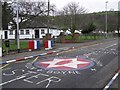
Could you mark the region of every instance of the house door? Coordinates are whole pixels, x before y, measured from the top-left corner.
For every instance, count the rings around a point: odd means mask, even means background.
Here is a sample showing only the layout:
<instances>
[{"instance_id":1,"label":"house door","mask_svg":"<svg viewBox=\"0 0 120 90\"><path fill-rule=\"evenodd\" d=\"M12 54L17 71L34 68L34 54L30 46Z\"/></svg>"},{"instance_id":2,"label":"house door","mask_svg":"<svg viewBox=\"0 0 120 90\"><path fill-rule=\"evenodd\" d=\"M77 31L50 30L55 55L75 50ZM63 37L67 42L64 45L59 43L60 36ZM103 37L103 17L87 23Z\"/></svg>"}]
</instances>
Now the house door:
<instances>
[{"instance_id":1,"label":"house door","mask_svg":"<svg viewBox=\"0 0 120 90\"><path fill-rule=\"evenodd\" d=\"M35 30L35 38L39 38L39 30Z\"/></svg>"},{"instance_id":2,"label":"house door","mask_svg":"<svg viewBox=\"0 0 120 90\"><path fill-rule=\"evenodd\" d=\"M5 31L5 39L8 39L8 31Z\"/></svg>"}]
</instances>

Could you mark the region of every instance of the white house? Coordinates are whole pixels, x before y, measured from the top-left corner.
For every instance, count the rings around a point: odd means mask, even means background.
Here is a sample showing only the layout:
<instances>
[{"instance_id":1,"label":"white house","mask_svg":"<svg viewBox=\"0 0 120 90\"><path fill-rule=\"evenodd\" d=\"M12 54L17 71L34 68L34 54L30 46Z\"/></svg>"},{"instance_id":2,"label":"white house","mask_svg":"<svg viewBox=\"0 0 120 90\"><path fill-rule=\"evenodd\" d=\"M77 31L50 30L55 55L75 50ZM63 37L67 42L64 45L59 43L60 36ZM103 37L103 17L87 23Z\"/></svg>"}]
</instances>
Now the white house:
<instances>
[{"instance_id":1,"label":"white house","mask_svg":"<svg viewBox=\"0 0 120 90\"><path fill-rule=\"evenodd\" d=\"M28 28L26 29L20 29L19 31L19 35L20 39L33 39L37 38L35 39L40 38L40 39L43 38L43 35L44 37L47 33L47 28L38 28L30 29L32 28ZM2 33L2 39L15 39L15 30L3 30ZM51 37L55 36L55 37L60 35L61 30L60 30L53 28L54 29L51 28L50 27L49 32L51 35Z\"/></svg>"}]
</instances>

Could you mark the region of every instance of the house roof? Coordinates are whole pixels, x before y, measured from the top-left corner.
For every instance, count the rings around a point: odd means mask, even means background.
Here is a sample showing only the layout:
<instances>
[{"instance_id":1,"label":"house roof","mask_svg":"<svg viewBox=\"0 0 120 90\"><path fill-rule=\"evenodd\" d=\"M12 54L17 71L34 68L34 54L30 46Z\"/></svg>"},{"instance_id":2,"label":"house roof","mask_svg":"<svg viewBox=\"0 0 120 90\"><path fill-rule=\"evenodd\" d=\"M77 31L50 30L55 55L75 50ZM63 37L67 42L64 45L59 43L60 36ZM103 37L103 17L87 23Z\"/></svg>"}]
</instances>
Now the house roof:
<instances>
[{"instance_id":1,"label":"house roof","mask_svg":"<svg viewBox=\"0 0 120 90\"><path fill-rule=\"evenodd\" d=\"M39 22L28 22L30 23L25 23L21 28L21 29L28 28L47 28L48 26L46 24ZM54 29L58 29L58 27L51 25L50 26L49 24L49 28Z\"/></svg>"},{"instance_id":2,"label":"house roof","mask_svg":"<svg viewBox=\"0 0 120 90\"><path fill-rule=\"evenodd\" d=\"M20 27L21 29L28 28L47 28L48 27L47 22L46 16L45 18L44 16L42 20L42 17L37 17L37 18L27 21L21 24ZM52 29L57 29L59 28L53 25L54 24L49 24L49 27Z\"/></svg>"}]
</instances>

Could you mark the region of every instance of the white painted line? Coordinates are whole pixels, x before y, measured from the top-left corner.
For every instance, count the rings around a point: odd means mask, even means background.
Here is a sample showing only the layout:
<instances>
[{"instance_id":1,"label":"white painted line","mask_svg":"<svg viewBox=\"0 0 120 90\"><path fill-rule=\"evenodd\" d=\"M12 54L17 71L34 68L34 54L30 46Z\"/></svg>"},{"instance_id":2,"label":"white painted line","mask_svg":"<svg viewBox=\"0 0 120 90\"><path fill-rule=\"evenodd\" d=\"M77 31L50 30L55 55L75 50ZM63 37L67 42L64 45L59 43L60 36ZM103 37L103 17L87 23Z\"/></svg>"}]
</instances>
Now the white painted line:
<instances>
[{"instance_id":1,"label":"white painted line","mask_svg":"<svg viewBox=\"0 0 120 90\"><path fill-rule=\"evenodd\" d=\"M32 66L32 63L27 63L25 66L26 68L31 70L36 69L36 68Z\"/></svg>"},{"instance_id":2,"label":"white painted line","mask_svg":"<svg viewBox=\"0 0 120 90\"><path fill-rule=\"evenodd\" d=\"M17 60L8 60L10 61L5 61L8 63L15 62Z\"/></svg>"},{"instance_id":3,"label":"white painted line","mask_svg":"<svg viewBox=\"0 0 120 90\"><path fill-rule=\"evenodd\" d=\"M15 81L18 80L25 78L27 76L20 76L22 77L18 77L14 79L8 81L0 84L0 86L3 86L4 85Z\"/></svg>"},{"instance_id":4,"label":"white painted line","mask_svg":"<svg viewBox=\"0 0 120 90\"><path fill-rule=\"evenodd\" d=\"M55 54L58 55L59 55L59 53Z\"/></svg>"},{"instance_id":5,"label":"white painted line","mask_svg":"<svg viewBox=\"0 0 120 90\"><path fill-rule=\"evenodd\" d=\"M66 51L67 50L69 50L69 48L64 48L66 49L62 49Z\"/></svg>"},{"instance_id":6,"label":"white painted line","mask_svg":"<svg viewBox=\"0 0 120 90\"><path fill-rule=\"evenodd\" d=\"M111 45L105 48L106 49L114 46L118 44L114 44L112 45Z\"/></svg>"},{"instance_id":7,"label":"white painted line","mask_svg":"<svg viewBox=\"0 0 120 90\"><path fill-rule=\"evenodd\" d=\"M29 57L25 57L25 59L33 58L33 56L27 56Z\"/></svg>"},{"instance_id":8,"label":"white painted line","mask_svg":"<svg viewBox=\"0 0 120 90\"><path fill-rule=\"evenodd\" d=\"M107 90L109 87L110 86L106 86L103 90Z\"/></svg>"},{"instance_id":9,"label":"white painted line","mask_svg":"<svg viewBox=\"0 0 120 90\"><path fill-rule=\"evenodd\" d=\"M2 74L6 76L11 76L16 74L17 70L18 71L24 72L24 70L20 69L22 70L17 69L15 70L14 70L10 73L9 74L5 73Z\"/></svg>"},{"instance_id":10,"label":"white painted line","mask_svg":"<svg viewBox=\"0 0 120 90\"><path fill-rule=\"evenodd\" d=\"M119 73L118 71L114 76L104 88L103 90L107 90L112 84L114 80L118 77Z\"/></svg>"},{"instance_id":11,"label":"white painted line","mask_svg":"<svg viewBox=\"0 0 120 90\"><path fill-rule=\"evenodd\" d=\"M52 51L54 53L58 51Z\"/></svg>"},{"instance_id":12,"label":"white painted line","mask_svg":"<svg viewBox=\"0 0 120 90\"><path fill-rule=\"evenodd\" d=\"M43 54L39 54L42 55L46 55L48 53L41 53Z\"/></svg>"},{"instance_id":13,"label":"white painted line","mask_svg":"<svg viewBox=\"0 0 120 90\"><path fill-rule=\"evenodd\" d=\"M56 50L56 52L60 52L62 50Z\"/></svg>"},{"instance_id":14,"label":"white painted line","mask_svg":"<svg viewBox=\"0 0 120 90\"><path fill-rule=\"evenodd\" d=\"M29 59L29 57L24 57L24 59Z\"/></svg>"},{"instance_id":15,"label":"white painted line","mask_svg":"<svg viewBox=\"0 0 120 90\"><path fill-rule=\"evenodd\" d=\"M116 75L111 79L116 79L116 78L119 74L117 72Z\"/></svg>"},{"instance_id":16,"label":"white painted line","mask_svg":"<svg viewBox=\"0 0 120 90\"><path fill-rule=\"evenodd\" d=\"M98 71L94 68L91 68L91 71Z\"/></svg>"}]
</instances>

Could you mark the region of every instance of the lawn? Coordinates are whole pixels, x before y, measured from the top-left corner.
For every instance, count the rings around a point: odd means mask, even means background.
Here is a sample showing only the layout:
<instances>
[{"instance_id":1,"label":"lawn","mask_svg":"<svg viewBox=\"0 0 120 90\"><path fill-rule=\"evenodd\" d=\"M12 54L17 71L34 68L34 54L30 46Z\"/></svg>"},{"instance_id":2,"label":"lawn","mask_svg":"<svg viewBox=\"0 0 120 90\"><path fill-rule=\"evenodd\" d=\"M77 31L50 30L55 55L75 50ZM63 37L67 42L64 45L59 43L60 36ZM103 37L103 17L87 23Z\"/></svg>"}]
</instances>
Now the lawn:
<instances>
[{"instance_id":1,"label":"lawn","mask_svg":"<svg viewBox=\"0 0 120 90\"><path fill-rule=\"evenodd\" d=\"M81 43L81 41L92 40L96 40L106 38L103 36L96 36L90 35L84 36L86 35L80 35L82 36L78 36L80 37L78 38ZM66 38L64 39L68 40L72 40L72 36L70 35L68 35L64 37Z\"/></svg>"},{"instance_id":2,"label":"lawn","mask_svg":"<svg viewBox=\"0 0 120 90\"><path fill-rule=\"evenodd\" d=\"M20 43L20 49L27 49L28 47L28 42L22 41ZM9 50L17 50L17 45L12 41L11 40ZM6 50L5 42L3 42L2 47L3 47L3 51L7 51Z\"/></svg>"},{"instance_id":3,"label":"lawn","mask_svg":"<svg viewBox=\"0 0 120 90\"><path fill-rule=\"evenodd\" d=\"M94 36L86 35L88 36L83 35L79 36L78 40L79 38L79 42L84 42L90 40L94 40L103 39L105 37L103 36ZM20 41L20 49L28 49L28 41ZM17 50L17 45L13 42L15 41L10 41L10 45L9 50ZM70 35L68 35L64 37L66 38L64 39L68 40L72 40L72 36ZM3 47L3 51L6 51L7 49L5 45L5 42L3 42L2 47Z\"/></svg>"}]
</instances>

